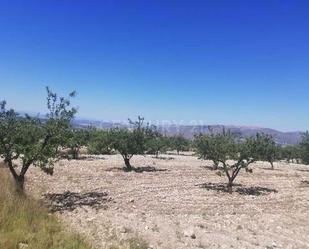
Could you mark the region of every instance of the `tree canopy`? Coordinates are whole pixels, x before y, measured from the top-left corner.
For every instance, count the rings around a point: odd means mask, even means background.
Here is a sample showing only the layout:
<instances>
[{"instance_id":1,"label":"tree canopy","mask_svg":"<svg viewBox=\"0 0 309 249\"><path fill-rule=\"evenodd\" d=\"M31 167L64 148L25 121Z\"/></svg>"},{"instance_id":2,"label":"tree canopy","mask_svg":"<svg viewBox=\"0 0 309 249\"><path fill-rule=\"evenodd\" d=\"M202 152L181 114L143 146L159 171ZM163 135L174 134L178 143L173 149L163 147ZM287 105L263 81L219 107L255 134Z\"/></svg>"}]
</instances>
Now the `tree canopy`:
<instances>
[{"instance_id":1,"label":"tree canopy","mask_svg":"<svg viewBox=\"0 0 309 249\"><path fill-rule=\"evenodd\" d=\"M45 119L42 119L38 117L32 117L27 115L23 116L20 115L12 109L6 109L6 102L2 101L0 105L0 153L5 163L8 167L17 184L21 189L23 188L25 175L31 165L38 166L44 171L49 174L53 174L53 166L54 160L59 156L59 146L62 145L65 131L70 127L70 123L76 112L76 108L70 108L70 98L75 96L75 92L70 93L69 98L59 97L48 88L47 89L47 103L48 113ZM16 170L14 163L15 159L21 159L21 167L20 172Z\"/></svg>"}]
</instances>

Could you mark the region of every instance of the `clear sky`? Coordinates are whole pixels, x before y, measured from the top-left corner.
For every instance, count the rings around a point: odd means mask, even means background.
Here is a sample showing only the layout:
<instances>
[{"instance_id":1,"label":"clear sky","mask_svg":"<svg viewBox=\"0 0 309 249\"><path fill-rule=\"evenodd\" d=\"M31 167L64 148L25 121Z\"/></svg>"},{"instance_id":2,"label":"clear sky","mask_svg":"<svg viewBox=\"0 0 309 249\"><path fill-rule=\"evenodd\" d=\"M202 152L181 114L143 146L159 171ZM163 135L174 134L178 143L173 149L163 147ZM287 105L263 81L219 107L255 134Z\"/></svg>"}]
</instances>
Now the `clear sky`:
<instances>
[{"instance_id":1,"label":"clear sky","mask_svg":"<svg viewBox=\"0 0 309 249\"><path fill-rule=\"evenodd\" d=\"M129 117L133 118L140 114L148 120L169 120L180 123L231 124L269 127L284 130L305 130L309 128L309 1L291 0L232 0L169 0L120 1L110 0L93 1L67 0L22 1L0 0L0 99L6 99L9 106L21 111L45 112L45 86L50 86L54 91L65 94L72 90L76 90L78 94L73 104L79 106L79 117L103 120L124 120Z\"/></svg>"}]
</instances>

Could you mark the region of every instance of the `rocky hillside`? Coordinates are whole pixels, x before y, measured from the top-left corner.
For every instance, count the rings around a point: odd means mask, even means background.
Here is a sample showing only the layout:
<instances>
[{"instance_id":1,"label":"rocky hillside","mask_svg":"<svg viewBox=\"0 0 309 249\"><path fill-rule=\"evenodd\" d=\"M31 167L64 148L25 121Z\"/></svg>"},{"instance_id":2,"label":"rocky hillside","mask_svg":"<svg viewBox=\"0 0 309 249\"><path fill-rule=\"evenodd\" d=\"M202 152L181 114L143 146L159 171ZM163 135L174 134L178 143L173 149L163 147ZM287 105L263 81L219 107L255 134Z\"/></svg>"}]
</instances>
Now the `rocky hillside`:
<instances>
[{"instance_id":1,"label":"rocky hillside","mask_svg":"<svg viewBox=\"0 0 309 249\"><path fill-rule=\"evenodd\" d=\"M258 133L264 133L270 135L275 139L277 143L282 144L295 144L299 142L302 136L302 132L282 132L277 130L266 128L257 127L239 126L210 125L167 125L158 127L164 135L170 136L180 134L188 138L193 138L194 134L204 133L205 134L209 133L210 131L215 132L221 132L225 129L230 131L238 136L243 137L248 137L253 136ZM92 126L101 129L108 129L114 127L125 127L128 125L121 123L117 123L98 121L92 121L84 119L78 119L74 121L74 126L79 127L85 127Z\"/></svg>"}]
</instances>

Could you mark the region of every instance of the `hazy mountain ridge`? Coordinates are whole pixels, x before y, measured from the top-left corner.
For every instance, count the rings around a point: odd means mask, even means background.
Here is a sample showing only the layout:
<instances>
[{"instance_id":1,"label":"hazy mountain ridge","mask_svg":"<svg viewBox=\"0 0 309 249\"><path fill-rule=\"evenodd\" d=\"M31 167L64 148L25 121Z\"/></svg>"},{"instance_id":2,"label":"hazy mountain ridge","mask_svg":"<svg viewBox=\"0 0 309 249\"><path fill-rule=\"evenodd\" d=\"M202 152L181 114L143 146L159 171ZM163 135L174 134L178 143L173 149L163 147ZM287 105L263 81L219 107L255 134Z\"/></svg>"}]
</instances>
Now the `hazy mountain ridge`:
<instances>
[{"instance_id":1,"label":"hazy mountain ridge","mask_svg":"<svg viewBox=\"0 0 309 249\"><path fill-rule=\"evenodd\" d=\"M211 132L221 132L224 130L228 130L237 135L243 137L248 137L256 135L258 133L264 133L270 135L274 138L277 143L282 144L295 144L299 142L303 133L298 131L292 132L282 132L274 129L258 127L246 126L224 125L164 125L162 126L158 126L158 128L164 135L170 136L180 134L187 138L193 138L194 134L198 134L201 133L206 134ZM109 129L113 127L128 127L128 124L119 123L115 123L108 121L101 121L82 119L75 119L73 123L74 127L85 127L92 126L101 129Z\"/></svg>"}]
</instances>

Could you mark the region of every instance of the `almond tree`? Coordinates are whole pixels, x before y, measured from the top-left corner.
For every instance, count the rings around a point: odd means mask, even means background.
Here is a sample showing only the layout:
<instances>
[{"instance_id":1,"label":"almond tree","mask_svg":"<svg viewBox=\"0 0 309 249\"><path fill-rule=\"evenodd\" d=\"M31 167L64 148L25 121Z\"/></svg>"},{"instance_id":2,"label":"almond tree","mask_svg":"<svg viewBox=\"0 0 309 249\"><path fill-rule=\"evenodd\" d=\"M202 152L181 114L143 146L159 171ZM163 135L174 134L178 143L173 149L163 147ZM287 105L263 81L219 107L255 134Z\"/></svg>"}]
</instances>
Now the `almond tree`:
<instances>
[{"instance_id":1,"label":"almond tree","mask_svg":"<svg viewBox=\"0 0 309 249\"><path fill-rule=\"evenodd\" d=\"M214 161L213 162L213 170L217 170L218 168L219 163L218 159L217 150L211 150L210 147L213 147L217 145L215 144L224 144L219 142L219 140L223 139L226 137L218 136L214 136L214 134L208 135L199 134L194 136L193 145L195 151L198 156L199 154L199 159L208 160Z\"/></svg>"},{"instance_id":2,"label":"almond tree","mask_svg":"<svg viewBox=\"0 0 309 249\"><path fill-rule=\"evenodd\" d=\"M179 155L180 151L188 151L190 146L190 141L181 135L176 135L172 137L170 137L170 145L171 149L176 150L178 155Z\"/></svg>"},{"instance_id":3,"label":"almond tree","mask_svg":"<svg viewBox=\"0 0 309 249\"><path fill-rule=\"evenodd\" d=\"M271 169L274 169L274 167L273 163L277 160L279 159L279 148L276 144L272 137L266 134L262 134L264 133L260 134L257 134L257 138L259 142L258 147L256 148L259 155L259 160L269 162L271 165Z\"/></svg>"},{"instance_id":4,"label":"almond tree","mask_svg":"<svg viewBox=\"0 0 309 249\"><path fill-rule=\"evenodd\" d=\"M152 129L148 124L144 124L144 118L139 116L137 121L133 121L129 119L129 122L132 127L132 131L126 128L117 128L111 129L111 133L112 147L122 155L127 170L132 170L133 168L130 163L130 159L135 155L142 155L146 153L147 147L147 143L154 135Z\"/></svg>"},{"instance_id":5,"label":"almond tree","mask_svg":"<svg viewBox=\"0 0 309 249\"><path fill-rule=\"evenodd\" d=\"M300 163L302 156L302 149L299 143L295 145L286 145L281 147L280 150L280 159L285 160L289 163L292 162Z\"/></svg>"},{"instance_id":6,"label":"almond tree","mask_svg":"<svg viewBox=\"0 0 309 249\"><path fill-rule=\"evenodd\" d=\"M69 149L68 155L68 159L75 159L75 160L79 158L79 153L81 148L84 146L88 145L90 137L90 134L88 129L77 129L71 128L70 130L69 128L65 135L65 147Z\"/></svg>"},{"instance_id":7,"label":"almond tree","mask_svg":"<svg viewBox=\"0 0 309 249\"><path fill-rule=\"evenodd\" d=\"M95 129L90 132L90 139L88 147L88 153L97 155L108 154L112 154L113 149L112 146L112 141L111 132L106 130L97 130Z\"/></svg>"},{"instance_id":8,"label":"almond tree","mask_svg":"<svg viewBox=\"0 0 309 249\"><path fill-rule=\"evenodd\" d=\"M248 138L243 142L238 142L233 135L229 132L224 132L222 133L206 135L201 135L197 138L203 141L202 143L196 143L197 149L197 153L201 158L210 160L214 161L218 165L217 169L223 171L228 179L227 188L229 193L232 193L232 189L233 183L235 179L239 173L241 169L248 169L248 166L254 162L259 159L258 149L261 143L261 140L259 136Z\"/></svg>"},{"instance_id":9,"label":"almond tree","mask_svg":"<svg viewBox=\"0 0 309 249\"><path fill-rule=\"evenodd\" d=\"M150 138L147 143L147 154L152 154L156 156L157 159L159 154L159 153L163 153L167 151L169 141L168 137L164 136L160 133L156 127L153 127L151 140Z\"/></svg>"},{"instance_id":10,"label":"almond tree","mask_svg":"<svg viewBox=\"0 0 309 249\"><path fill-rule=\"evenodd\" d=\"M49 174L53 174L53 164L59 153L59 146L63 144L63 139L65 130L68 129L71 120L76 112L75 108L70 108L70 103L69 98L59 97L47 88L47 106L49 113L47 114L45 119L40 119L39 117L21 116L12 109L6 109L6 102L2 100L0 107L0 154L11 173L19 190L23 190L25 177L28 170L31 165L40 167L44 171ZM21 166L19 171L14 162L19 158L21 162ZM76 92L72 92L68 97L73 97Z\"/></svg>"}]
</instances>

